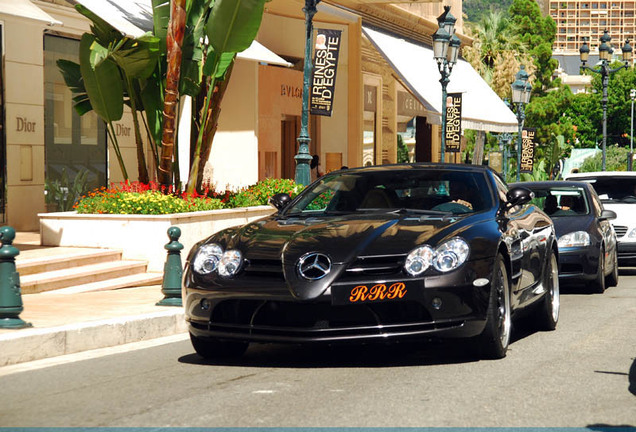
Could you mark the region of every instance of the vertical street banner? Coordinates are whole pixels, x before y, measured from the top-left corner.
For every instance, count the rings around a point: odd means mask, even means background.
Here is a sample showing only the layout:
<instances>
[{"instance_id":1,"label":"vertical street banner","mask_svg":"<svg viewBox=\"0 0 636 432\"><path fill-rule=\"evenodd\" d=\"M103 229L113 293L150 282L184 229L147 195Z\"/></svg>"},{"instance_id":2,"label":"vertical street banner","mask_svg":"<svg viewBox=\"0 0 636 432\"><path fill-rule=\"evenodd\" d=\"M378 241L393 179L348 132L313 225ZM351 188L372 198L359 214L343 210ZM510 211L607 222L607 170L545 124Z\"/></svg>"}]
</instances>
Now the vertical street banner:
<instances>
[{"instance_id":1,"label":"vertical street banner","mask_svg":"<svg viewBox=\"0 0 636 432\"><path fill-rule=\"evenodd\" d=\"M446 111L445 140L445 148L446 152L461 152L461 125L462 103L462 93L451 93L447 95L446 106Z\"/></svg>"},{"instance_id":2,"label":"vertical street banner","mask_svg":"<svg viewBox=\"0 0 636 432\"><path fill-rule=\"evenodd\" d=\"M534 160L535 138L536 128L523 128L522 133L522 144L521 148L520 169L520 173L532 173L533 171Z\"/></svg>"},{"instance_id":3,"label":"vertical street banner","mask_svg":"<svg viewBox=\"0 0 636 432\"><path fill-rule=\"evenodd\" d=\"M341 30L321 29L317 29L310 98L310 113L313 115L331 116L333 104L336 78L337 66L340 48L341 34Z\"/></svg>"}]
</instances>

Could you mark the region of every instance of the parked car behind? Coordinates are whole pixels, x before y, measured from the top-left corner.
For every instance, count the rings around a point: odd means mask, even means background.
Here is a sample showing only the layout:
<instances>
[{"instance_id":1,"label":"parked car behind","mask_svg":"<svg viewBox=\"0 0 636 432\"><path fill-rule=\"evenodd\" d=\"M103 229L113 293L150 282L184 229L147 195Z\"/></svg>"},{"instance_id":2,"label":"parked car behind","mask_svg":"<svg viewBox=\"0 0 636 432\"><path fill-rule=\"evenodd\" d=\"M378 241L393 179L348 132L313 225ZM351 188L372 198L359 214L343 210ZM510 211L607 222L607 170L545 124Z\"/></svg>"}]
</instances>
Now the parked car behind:
<instances>
[{"instance_id":1,"label":"parked car behind","mask_svg":"<svg viewBox=\"0 0 636 432\"><path fill-rule=\"evenodd\" d=\"M636 172L610 172L593 172L570 174L566 176L566 180L583 181L591 184L594 188L605 208L614 211L617 216L611 223L616 234L618 245L618 258L619 266L636 265Z\"/></svg>"},{"instance_id":2,"label":"parked car behind","mask_svg":"<svg viewBox=\"0 0 636 432\"><path fill-rule=\"evenodd\" d=\"M605 209L590 183L570 181L546 181L544 182L527 182L510 185L511 187L522 186L529 188L536 194L533 202L552 218L558 240L559 260L559 279L563 282L586 283L594 292L604 293L606 286L616 286L618 282L617 243L616 236L610 222L617 217L615 212Z\"/></svg>"},{"instance_id":3,"label":"parked car behind","mask_svg":"<svg viewBox=\"0 0 636 432\"><path fill-rule=\"evenodd\" d=\"M286 194L276 194L271 201L279 212L246 225L222 230L194 246L186 261L184 279L184 308L194 350L203 357L242 355L249 343L386 343L407 339L427 339L431 337L457 337L474 339L482 357L503 358L511 340L512 317L522 311L531 313L538 328L553 330L557 324L560 306L556 239L551 219L530 202L533 192L523 187L509 189L493 171L483 166L442 164L401 164L342 170L324 175L292 200Z\"/></svg>"}]
</instances>

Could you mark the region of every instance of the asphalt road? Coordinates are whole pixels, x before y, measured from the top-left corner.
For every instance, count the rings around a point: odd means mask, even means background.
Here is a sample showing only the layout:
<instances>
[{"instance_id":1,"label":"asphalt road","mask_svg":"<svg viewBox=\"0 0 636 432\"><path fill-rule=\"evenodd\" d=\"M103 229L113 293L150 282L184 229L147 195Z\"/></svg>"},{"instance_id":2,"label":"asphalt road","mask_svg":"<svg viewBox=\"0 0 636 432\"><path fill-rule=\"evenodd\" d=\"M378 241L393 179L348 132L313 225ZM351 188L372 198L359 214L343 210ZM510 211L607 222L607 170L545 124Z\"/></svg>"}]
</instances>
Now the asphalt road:
<instances>
[{"instance_id":1,"label":"asphalt road","mask_svg":"<svg viewBox=\"0 0 636 432\"><path fill-rule=\"evenodd\" d=\"M495 361L477 361L464 355L462 344L423 344L415 346L314 349L276 345L251 347L240 361L219 363L203 362L194 354L188 340L124 352L97 355L92 358L0 376L0 427L165 427L169 426L212 427L442 427L546 427L582 427L594 430L604 426L636 426L636 269L623 270L619 286L601 295L586 294L582 289L563 290L560 324L555 332L537 333L518 325L507 358Z\"/></svg>"}]
</instances>

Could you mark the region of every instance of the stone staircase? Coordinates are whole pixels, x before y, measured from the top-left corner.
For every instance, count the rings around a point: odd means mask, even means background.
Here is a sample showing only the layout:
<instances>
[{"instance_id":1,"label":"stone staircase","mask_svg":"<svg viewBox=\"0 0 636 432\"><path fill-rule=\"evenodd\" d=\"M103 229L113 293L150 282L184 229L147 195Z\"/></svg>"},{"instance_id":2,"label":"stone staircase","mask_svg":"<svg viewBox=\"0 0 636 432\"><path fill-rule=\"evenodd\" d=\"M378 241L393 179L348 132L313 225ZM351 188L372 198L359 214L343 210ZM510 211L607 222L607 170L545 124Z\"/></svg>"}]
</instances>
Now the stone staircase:
<instances>
[{"instance_id":1,"label":"stone staircase","mask_svg":"<svg viewBox=\"0 0 636 432\"><path fill-rule=\"evenodd\" d=\"M147 272L147 263L143 261L122 260L122 251L115 250L91 248L49 247L26 247L23 251L19 244L15 244L21 251L16 260L16 266L19 273L22 294L31 294L52 291L68 294L161 284L163 274Z\"/></svg>"}]
</instances>

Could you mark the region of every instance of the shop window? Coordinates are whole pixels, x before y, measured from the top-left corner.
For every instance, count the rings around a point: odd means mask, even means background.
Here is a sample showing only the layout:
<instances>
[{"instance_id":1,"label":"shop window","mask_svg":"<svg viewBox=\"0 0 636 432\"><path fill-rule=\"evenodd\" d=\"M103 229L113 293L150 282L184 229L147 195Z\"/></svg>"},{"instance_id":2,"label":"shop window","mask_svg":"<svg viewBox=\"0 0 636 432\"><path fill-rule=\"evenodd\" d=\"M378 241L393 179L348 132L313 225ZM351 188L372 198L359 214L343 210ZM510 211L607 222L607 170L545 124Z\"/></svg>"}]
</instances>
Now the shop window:
<instances>
[{"instance_id":1,"label":"shop window","mask_svg":"<svg viewBox=\"0 0 636 432\"><path fill-rule=\"evenodd\" d=\"M72 181L79 172L88 171L88 182L85 188L91 188L107 185L107 176L106 133L104 124L93 111L79 116L73 107L73 95L67 86L56 62L61 59L79 62L79 41L57 36L45 35L44 42L45 127L46 178L50 181L63 178L64 173Z\"/></svg>"}]
</instances>

